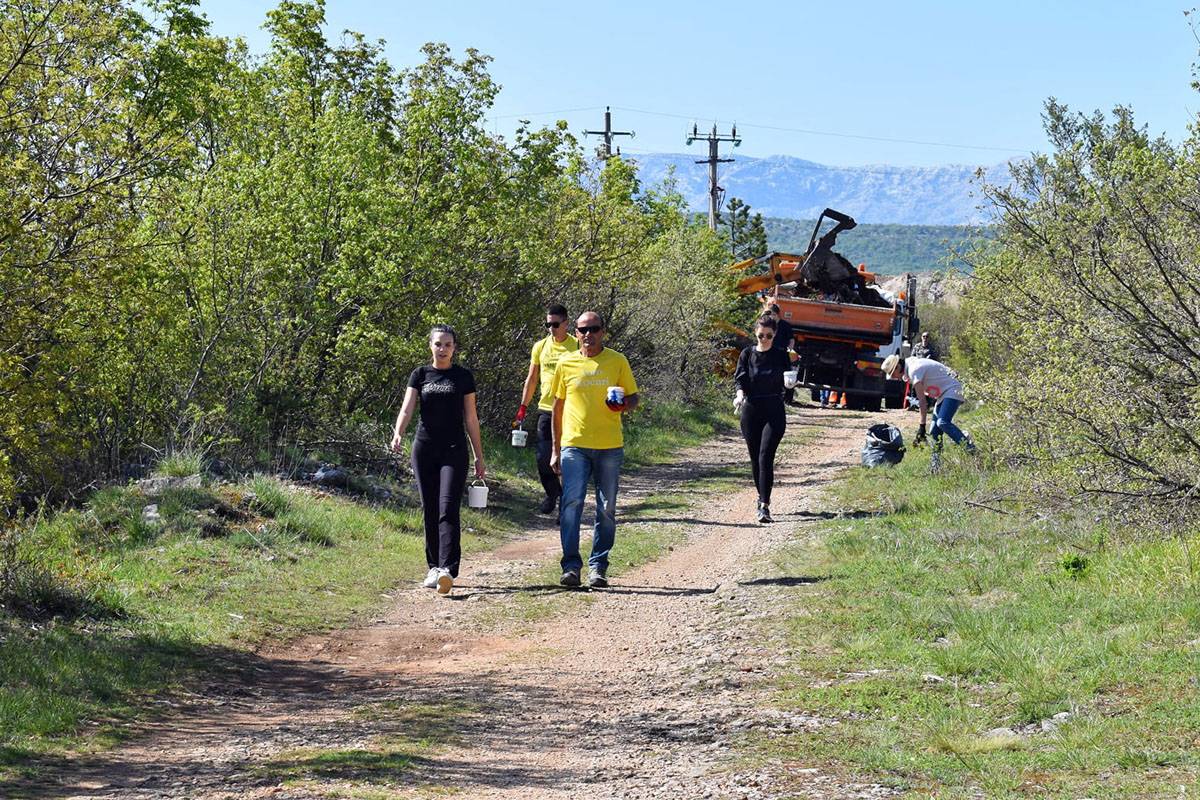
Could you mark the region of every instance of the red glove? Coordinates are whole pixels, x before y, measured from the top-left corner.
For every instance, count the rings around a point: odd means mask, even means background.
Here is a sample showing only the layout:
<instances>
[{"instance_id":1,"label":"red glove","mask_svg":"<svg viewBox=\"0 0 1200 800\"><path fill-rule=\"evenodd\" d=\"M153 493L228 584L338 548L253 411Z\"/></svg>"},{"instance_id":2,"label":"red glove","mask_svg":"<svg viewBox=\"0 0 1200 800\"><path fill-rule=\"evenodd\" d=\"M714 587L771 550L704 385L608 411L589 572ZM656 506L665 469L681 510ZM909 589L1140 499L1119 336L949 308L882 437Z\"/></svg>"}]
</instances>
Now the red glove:
<instances>
[{"instance_id":1,"label":"red glove","mask_svg":"<svg viewBox=\"0 0 1200 800\"><path fill-rule=\"evenodd\" d=\"M519 408L515 420L516 423L519 424L524 421L527 411L527 406L523 404L519 406Z\"/></svg>"},{"instance_id":2,"label":"red glove","mask_svg":"<svg viewBox=\"0 0 1200 800\"><path fill-rule=\"evenodd\" d=\"M627 404L625 400L615 403L606 401L606 404L609 409L615 412L622 412L626 410Z\"/></svg>"}]
</instances>

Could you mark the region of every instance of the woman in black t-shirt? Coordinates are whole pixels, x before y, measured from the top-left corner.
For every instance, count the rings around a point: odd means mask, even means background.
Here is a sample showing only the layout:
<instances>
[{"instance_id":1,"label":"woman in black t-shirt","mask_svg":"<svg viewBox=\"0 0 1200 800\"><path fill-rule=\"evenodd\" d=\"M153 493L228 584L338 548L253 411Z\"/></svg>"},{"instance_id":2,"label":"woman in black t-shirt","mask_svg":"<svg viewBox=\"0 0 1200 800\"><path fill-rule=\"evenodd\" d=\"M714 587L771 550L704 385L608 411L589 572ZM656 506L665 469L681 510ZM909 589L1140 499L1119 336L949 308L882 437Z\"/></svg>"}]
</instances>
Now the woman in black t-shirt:
<instances>
[{"instance_id":1,"label":"woman in black t-shirt","mask_svg":"<svg viewBox=\"0 0 1200 800\"><path fill-rule=\"evenodd\" d=\"M444 594L449 593L458 574L461 555L460 505L467 478L467 444L464 427L474 453L475 476L481 480L486 475L476 404L476 386L472 372L451 362L457 346L456 332L448 325L434 325L430 334L432 365L416 367L410 375L402 407L397 419L391 444L394 452L400 452L404 434L419 403L420 417L412 448L412 463L423 511L427 563L430 568L423 585Z\"/></svg>"},{"instance_id":2,"label":"woman in black t-shirt","mask_svg":"<svg viewBox=\"0 0 1200 800\"><path fill-rule=\"evenodd\" d=\"M773 484L775 454L786 427L783 394L784 390L783 373L791 368L789 355L786 350L773 347L778 324L770 316L764 315L757 320L754 331L758 344L745 348L740 355L734 375L736 390L734 409L740 413L741 431L746 442L752 466L752 473L759 496L757 519L760 523L773 522L769 509Z\"/></svg>"}]
</instances>

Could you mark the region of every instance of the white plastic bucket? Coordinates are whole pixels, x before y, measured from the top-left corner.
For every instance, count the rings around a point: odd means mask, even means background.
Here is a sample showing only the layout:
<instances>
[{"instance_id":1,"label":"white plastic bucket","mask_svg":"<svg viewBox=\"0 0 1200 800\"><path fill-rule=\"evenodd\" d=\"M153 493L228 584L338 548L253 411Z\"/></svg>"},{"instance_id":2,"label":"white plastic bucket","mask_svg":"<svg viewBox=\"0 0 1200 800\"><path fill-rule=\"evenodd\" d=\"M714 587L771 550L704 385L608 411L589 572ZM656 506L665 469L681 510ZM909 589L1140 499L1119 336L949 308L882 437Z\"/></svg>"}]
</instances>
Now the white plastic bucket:
<instances>
[{"instance_id":1,"label":"white plastic bucket","mask_svg":"<svg viewBox=\"0 0 1200 800\"><path fill-rule=\"evenodd\" d=\"M783 373L783 380L785 388L792 389L798 384L798 370L790 370Z\"/></svg>"},{"instance_id":2,"label":"white plastic bucket","mask_svg":"<svg viewBox=\"0 0 1200 800\"><path fill-rule=\"evenodd\" d=\"M468 506L472 508L477 508L481 509L487 507L487 502L489 489L485 483L481 480L477 480L468 487Z\"/></svg>"},{"instance_id":3,"label":"white plastic bucket","mask_svg":"<svg viewBox=\"0 0 1200 800\"><path fill-rule=\"evenodd\" d=\"M513 447L522 448L526 446L528 433L522 429L518 428L512 430L511 437L511 443Z\"/></svg>"}]
</instances>

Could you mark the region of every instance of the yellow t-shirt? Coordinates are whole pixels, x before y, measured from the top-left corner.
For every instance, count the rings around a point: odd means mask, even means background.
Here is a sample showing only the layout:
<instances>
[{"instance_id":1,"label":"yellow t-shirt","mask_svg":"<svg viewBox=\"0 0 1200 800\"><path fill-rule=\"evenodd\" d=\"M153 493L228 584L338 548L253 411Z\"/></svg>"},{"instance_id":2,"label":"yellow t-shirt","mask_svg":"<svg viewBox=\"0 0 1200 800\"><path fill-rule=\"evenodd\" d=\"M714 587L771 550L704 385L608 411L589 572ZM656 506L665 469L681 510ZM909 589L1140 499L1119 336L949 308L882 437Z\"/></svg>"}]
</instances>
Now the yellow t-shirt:
<instances>
[{"instance_id":1,"label":"yellow t-shirt","mask_svg":"<svg viewBox=\"0 0 1200 800\"><path fill-rule=\"evenodd\" d=\"M578 350L578 342L574 337L568 336L561 343L557 342L551 333L534 344L531 353L531 364L539 365L540 395L538 406L539 410L552 411L554 400L551 390L556 369L561 358L567 354Z\"/></svg>"},{"instance_id":2,"label":"yellow t-shirt","mask_svg":"<svg viewBox=\"0 0 1200 800\"><path fill-rule=\"evenodd\" d=\"M565 401L562 422L561 446L600 449L618 448L623 446L623 438L621 414L608 408L605 401L608 386L621 386L627 397L637 393L638 389L627 359L619 352L606 348L594 357L586 357L580 351L564 357L558 363L551 395Z\"/></svg>"}]
</instances>

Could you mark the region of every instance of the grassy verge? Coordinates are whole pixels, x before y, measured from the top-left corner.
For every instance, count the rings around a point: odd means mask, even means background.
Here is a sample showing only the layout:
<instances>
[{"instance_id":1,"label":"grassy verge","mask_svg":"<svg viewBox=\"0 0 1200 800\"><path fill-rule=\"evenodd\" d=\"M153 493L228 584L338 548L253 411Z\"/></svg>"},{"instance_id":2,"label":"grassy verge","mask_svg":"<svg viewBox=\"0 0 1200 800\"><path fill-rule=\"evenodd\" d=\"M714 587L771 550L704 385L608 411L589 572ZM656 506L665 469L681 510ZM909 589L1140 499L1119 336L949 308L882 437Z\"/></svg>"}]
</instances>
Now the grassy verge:
<instances>
[{"instance_id":1,"label":"grassy verge","mask_svg":"<svg viewBox=\"0 0 1200 800\"><path fill-rule=\"evenodd\" d=\"M788 622L796 656L792 671L780 681L781 703L838 720L838 724L769 745L774 755L883 780L920 797L1191 797L1200 789L1200 694L1200 591L1192 555L1199 543L1194 530L1184 535L1112 529L1103 518L1053 518L1011 501L998 501L1019 478L953 454L938 477L929 476L928 450L921 450L893 470L851 470L829 500L845 513L808 546L791 553L789 566L797 574L830 577L812 585Z\"/></svg>"},{"instance_id":2,"label":"grassy verge","mask_svg":"<svg viewBox=\"0 0 1200 800\"><path fill-rule=\"evenodd\" d=\"M146 716L171 692L209 676L245 665L244 653L263 642L343 625L380 607L399 583L420 578L426 570L419 508L373 505L260 477L243 483L209 483L194 474L200 462L178 457L160 468L162 486L114 486L95 493L83 506L13 527L0 541L0 776L19 774L37 753L106 746L119 738L129 720ZM486 448L494 489L487 512L464 511L464 553L493 547L522 528L539 491L531 450L514 450L499 434L488 437ZM714 417L708 412L649 405L629 420L629 461L634 468L667 460L677 451L712 435ZM656 532L627 540L631 556L641 561L659 553L670 535Z\"/></svg>"}]
</instances>

